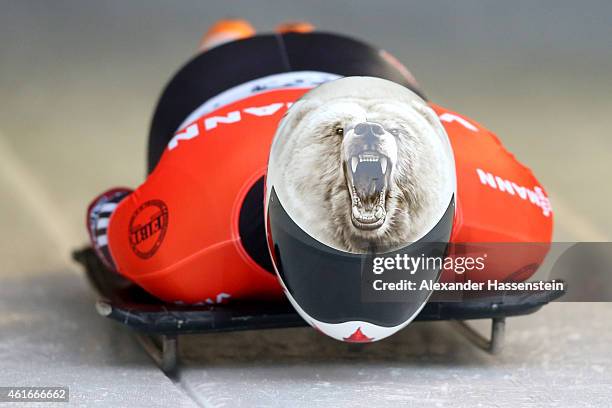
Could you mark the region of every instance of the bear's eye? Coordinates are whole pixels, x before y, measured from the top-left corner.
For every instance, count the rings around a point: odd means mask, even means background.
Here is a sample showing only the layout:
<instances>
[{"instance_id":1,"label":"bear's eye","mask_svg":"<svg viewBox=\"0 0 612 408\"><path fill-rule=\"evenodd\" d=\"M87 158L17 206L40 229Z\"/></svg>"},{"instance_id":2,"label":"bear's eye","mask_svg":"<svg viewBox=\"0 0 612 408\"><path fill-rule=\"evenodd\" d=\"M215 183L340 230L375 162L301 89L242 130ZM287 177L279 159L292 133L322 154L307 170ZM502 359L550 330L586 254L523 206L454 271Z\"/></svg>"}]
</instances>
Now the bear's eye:
<instances>
[{"instance_id":1,"label":"bear's eye","mask_svg":"<svg viewBox=\"0 0 612 408\"><path fill-rule=\"evenodd\" d=\"M336 127L335 130L335 134L339 136L343 136L344 132L344 128L342 127Z\"/></svg>"},{"instance_id":2,"label":"bear's eye","mask_svg":"<svg viewBox=\"0 0 612 408\"><path fill-rule=\"evenodd\" d=\"M395 136L399 136L400 134L400 130L398 128L394 128L389 130L390 133Z\"/></svg>"}]
</instances>

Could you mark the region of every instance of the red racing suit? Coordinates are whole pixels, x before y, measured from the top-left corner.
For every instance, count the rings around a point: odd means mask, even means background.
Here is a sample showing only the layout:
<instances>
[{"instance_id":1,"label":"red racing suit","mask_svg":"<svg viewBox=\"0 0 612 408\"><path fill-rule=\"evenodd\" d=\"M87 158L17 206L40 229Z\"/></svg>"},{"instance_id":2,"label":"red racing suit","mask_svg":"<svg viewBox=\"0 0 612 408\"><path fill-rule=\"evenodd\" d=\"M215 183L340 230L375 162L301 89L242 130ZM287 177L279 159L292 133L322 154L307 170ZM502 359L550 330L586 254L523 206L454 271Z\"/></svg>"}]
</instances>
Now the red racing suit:
<instances>
[{"instance_id":1,"label":"red racing suit","mask_svg":"<svg viewBox=\"0 0 612 408\"><path fill-rule=\"evenodd\" d=\"M275 275L257 264L244 249L238 229L238 218L242 203L251 186L265 174L270 147L278 123L290 105L309 89L294 89L268 91L241 99L207 114L182 127L168 145L159 163L143 184L118 204L110 217L105 240L117 271L152 294L166 301L216 303L230 298L251 299L268 299L281 298L283 293ZM457 205L451 241L459 243L472 242L550 243L553 221L551 208L544 190L532 173L504 148L496 136L469 118L432 104L447 132L454 151L457 179ZM464 275L461 279L527 279L533 272L532 268L515 275L524 265L539 265L548 250L544 250L527 251L520 257L506 257L504 265L489 269L486 274ZM457 275L444 273L441 281L457 280Z\"/></svg>"}]
</instances>

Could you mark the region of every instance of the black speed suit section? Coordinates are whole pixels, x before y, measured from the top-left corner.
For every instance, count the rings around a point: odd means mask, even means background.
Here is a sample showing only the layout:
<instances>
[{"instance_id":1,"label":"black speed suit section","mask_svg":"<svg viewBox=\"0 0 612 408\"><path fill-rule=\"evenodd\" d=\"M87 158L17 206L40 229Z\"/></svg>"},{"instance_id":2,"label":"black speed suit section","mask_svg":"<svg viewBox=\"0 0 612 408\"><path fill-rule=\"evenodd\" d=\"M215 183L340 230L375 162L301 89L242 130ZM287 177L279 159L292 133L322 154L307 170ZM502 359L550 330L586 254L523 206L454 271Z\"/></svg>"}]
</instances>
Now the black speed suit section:
<instances>
[{"instance_id":1,"label":"black speed suit section","mask_svg":"<svg viewBox=\"0 0 612 408\"><path fill-rule=\"evenodd\" d=\"M336 74L342 76L372 76L390 80L405 86L424 97L417 85L408 81L397 68L380 55L380 50L365 43L351 38L334 34L316 32L303 34L297 33L261 35L225 44L198 55L181 68L167 85L160 98L153 117L150 130L148 152L148 173L153 170L174 133L186 117L207 100L230 88L255 79L279 73L310 70Z\"/></svg>"}]
</instances>

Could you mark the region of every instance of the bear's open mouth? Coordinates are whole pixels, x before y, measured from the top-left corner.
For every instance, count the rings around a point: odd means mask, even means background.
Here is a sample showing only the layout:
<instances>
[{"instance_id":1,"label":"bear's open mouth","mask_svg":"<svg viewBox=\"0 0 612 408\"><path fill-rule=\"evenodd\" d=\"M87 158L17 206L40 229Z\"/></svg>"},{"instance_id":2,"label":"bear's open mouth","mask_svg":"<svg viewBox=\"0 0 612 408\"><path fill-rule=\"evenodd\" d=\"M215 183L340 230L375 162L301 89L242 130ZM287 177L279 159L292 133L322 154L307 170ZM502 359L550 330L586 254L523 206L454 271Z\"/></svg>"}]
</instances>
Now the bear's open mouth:
<instances>
[{"instance_id":1,"label":"bear's open mouth","mask_svg":"<svg viewBox=\"0 0 612 408\"><path fill-rule=\"evenodd\" d=\"M370 230L378 228L383 225L386 217L386 199L392 164L388 157L376 151L364 151L353 155L345 162L347 187L350 193L351 201L351 219L354 227L364 230Z\"/></svg>"}]
</instances>

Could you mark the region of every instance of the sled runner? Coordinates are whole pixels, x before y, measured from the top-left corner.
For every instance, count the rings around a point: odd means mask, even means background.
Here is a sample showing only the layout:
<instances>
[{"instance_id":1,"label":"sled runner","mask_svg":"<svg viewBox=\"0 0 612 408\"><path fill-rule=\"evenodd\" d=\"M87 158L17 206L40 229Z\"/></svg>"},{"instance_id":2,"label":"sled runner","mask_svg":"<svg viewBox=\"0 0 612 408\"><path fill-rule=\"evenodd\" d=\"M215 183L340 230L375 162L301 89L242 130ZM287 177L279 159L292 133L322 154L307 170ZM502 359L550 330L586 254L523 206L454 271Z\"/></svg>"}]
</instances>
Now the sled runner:
<instances>
[{"instance_id":1,"label":"sled runner","mask_svg":"<svg viewBox=\"0 0 612 408\"><path fill-rule=\"evenodd\" d=\"M178 343L181 335L281 328L304 327L309 326L295 311L288 302L235 302L219 305L180 305L164 303L118 275L107 270L90 247L73 252L73 259L83 266L89 280L101 297L96 303L96 310L100 315L116 321L132 329L143 347L164 372L172 374L178 366ZM505 318L533 313L549 302L563 295L565 291L543 291L532 293L497 294L493 296L458 302L441 302L429 301L417 317L416 321L430 321L449 320L456 321L463 334L476 345L493 354L500 352L504 342ZM490 339L485 338L464 322L478 319L492 319Z\"/></svg>"}]
</instances>

